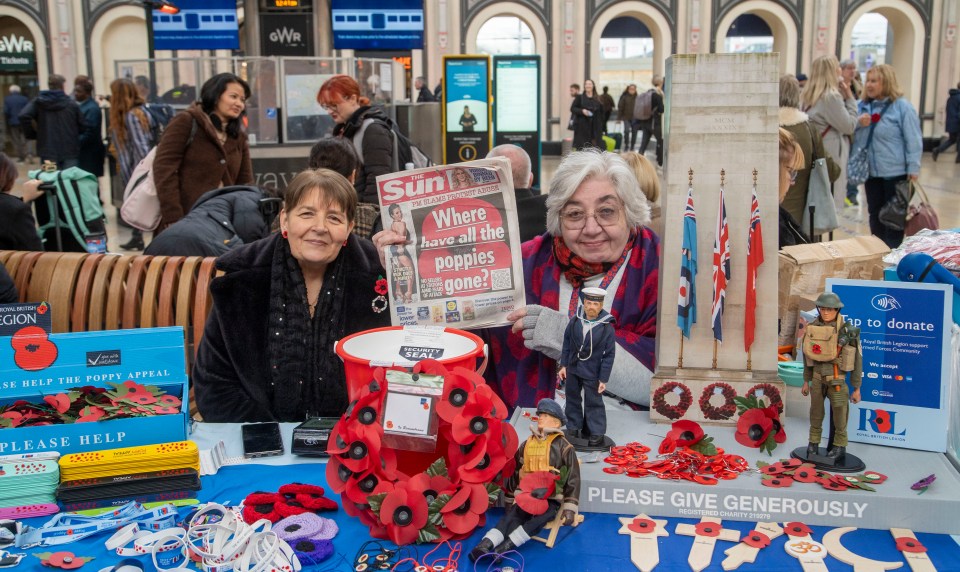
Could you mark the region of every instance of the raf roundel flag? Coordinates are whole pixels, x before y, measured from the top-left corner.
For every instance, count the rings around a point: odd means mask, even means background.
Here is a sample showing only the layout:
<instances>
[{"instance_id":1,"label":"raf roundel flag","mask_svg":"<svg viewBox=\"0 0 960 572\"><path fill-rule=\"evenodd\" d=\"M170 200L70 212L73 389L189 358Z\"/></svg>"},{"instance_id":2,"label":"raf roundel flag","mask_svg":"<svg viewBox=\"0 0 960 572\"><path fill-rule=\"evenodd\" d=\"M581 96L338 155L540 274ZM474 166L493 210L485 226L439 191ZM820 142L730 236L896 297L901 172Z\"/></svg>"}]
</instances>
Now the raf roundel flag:
<instances>
[{"instance_id":1,"label":"raf roundel flag","mask_svg":"<svg viewBox=\"0 0 960 572\"><path fill-rule=\"evenodd\" d=\"M692 192L693 188L689 186L683 221L683 235L681 259L681 267L679 287L677 324L682 331L683 335L689 339L692 325L696 322L696 293L695 289L697 269L697 240L696 217Z\"/></svg>"},{"instance_id":2,"label":"raf roundel flag","mask_svg":"<svg viewBox=\"0 0 960 572\"><path fill-rule=\"evenodd\" d=\"M713 255L713 287L712 317L714 336L716 340L722 341L722 321L727 283L730 278L730 256L729 229L727 220L723 187L720 190L716 234Z\"/></svg>"}]
</instances>

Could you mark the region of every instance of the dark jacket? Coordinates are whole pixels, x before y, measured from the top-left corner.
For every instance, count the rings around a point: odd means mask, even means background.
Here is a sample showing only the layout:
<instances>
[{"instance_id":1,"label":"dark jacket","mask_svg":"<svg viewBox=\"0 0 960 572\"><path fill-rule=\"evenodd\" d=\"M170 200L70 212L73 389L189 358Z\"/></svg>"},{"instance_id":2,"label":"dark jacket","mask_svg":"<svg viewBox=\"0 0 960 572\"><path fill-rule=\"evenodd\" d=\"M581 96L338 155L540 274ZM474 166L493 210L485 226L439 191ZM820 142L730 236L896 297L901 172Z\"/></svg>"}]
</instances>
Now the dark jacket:
<instances>
[{"instance_id":1,"label":"dark jacket","mask_svg":"<svg viewBox=\"0 0 960 572\"><path fill-rule=\"evenodd\" d=\"M379 204L376 186L376 177L393 171L392 157L394 150L393 137L387 126L382 121L389 124L389 119L380 108L367 106L360 108L342 124L336 125L332 134L348 139L352 144L354 136L360 129L364 120L368 118L379 119L368 126L364 132L358 155L361 162L354 185L358 193L360 202Z\"/></svg>"},{"instance_id":2,"label":"dark jacket","mask_svg":"<svg viewBox=\"0 0 960 572\"><path fill-rule=\"evenodd\" d=\"M158 146L152 172L161 208L161 230L181 219L204 193L223 186L252 184L254 179L246 133L241 132L237 137L228 137L222 145L209 117L197 103L175 116L167 126ZM194 122L197 126L192 143L187 145Z\"/></svg>"},{"instance_id":3,"label":"dark jacket","mask_svg":"<svg viewBox=\"0 0 960 572\"><path fill-rule=\"evenodd\" d=\"M186 216L163 231L151 242L143 253L149 255L184 256L221 256L233 248L260 240L270 234L270 226L259 211L259 201L266 196L259 188L250 186L232 186L210 191L201 196Z\"/></svg>"},{"instance_id":4,"label":"dark jacket","mask_svg":"<svg viewBox=\"0 0 960 572\"><path fill-rule=\"evenodd\" d=\"M79 157L79 137L85 126L78 104L60 90L45 90L40 92L39 96L27 104L20 113L20 122L26 139L37 139L37 154L42 159L58 162Z\"/></svg>"},{"instance_id":5,"label":"dark jacket","mask_svg":"<svg viewBox=\"0 0 960 572\"><path fill-rule=\"evenodd\" d=\"M0 250L11 250L44 251L37 229L37 224L30 205L23 202L20 198L7 193L0 193Z\"/></svg>"},{"instance_id":6,"label":"dark jacket","mask_svg":"<svg viewBox=\"0 0 960 572\"><path fill-rule=\"evenodd\" d=\"M637 94L630 94L625 90L620 97L618 104L618 119L625 121L632 121L635 103Z\"/></svg>"},{"instance_id":7,"label":"dark jacket","mask_svg":"<svg viewBox=\"0 0 960 572\"><path fill-rule=\"evenodd\" d=\"M547 211L545 203L547 195L538 193L532 189L515 189L520 238L522 243L546 232L546 215Z\"/></svg>"},{"instance_id":8,"label":"dark jacket","mask_svg":"<svg viewBox=\"0 0 960 572\"><path fill-rule=\"evenodd\" d=\"M950 96L946 105L946 109L945 132L952 133L960 132L960 89L949 89Z\"/></svg>"},{"instance_id":9,"label":"dark jacket","mask_svg":"<svg viewBox=\"0 0 960 572\"><path fill-rule=\"evenodd\" d=\"M570 109L574 119L574 133L572 145L575 150L579 150L589 146L605 149L602 139L604 120L603 106L597 97L591 98L582 93L574 98ZM582 114L585 109L591 111L592 117Z\"/></svg>"},{"instance_id":10,"label":"dark jacket","mask_svg":"<svg viewBox=\"0 0 960 572\"><path fill-rule=\"evenodd\" d=\"M562 433L550 442L549 457L549 465L559 471L568 469L566 480L558 483L552 499L559 501L561 505L560 510L569 510L575 513L579 512L579 502L581 483L580 468L575 449ZM513 475L507 478L504 484L507 499L512 499L523 474L522 468L525 462L526 447L531 441L535 442L541 438L536 435L531 435L520 445L515 456L517 470ZM520 508L514 504L514 508Z\"/></svg>"},{"instance_id":11,"label":"dark jacket","mask_svg":"<svg viewBox=\"0 0 960 572\"><path fill-rule=\"evenodd\" d=\"M779 239L778 248L781 249L787 246L791 246L810 243L807 236L801 226L787 210L780 206L779 209Z\"/></svg>"},{"instance_id":12,"label":"dark jacket","mask_svg":"<svg viewBox=\"0 0 960 572\"><path fill-rule=\"evenodd\" d=\"M581 305L575 318L570 320L564 334L562 349L559 365L567 368L567 373L588 380L608 381L612 370L616 346L614 319L606 310L601 310L594 326L584 335L583 309Z\"/></svg>"},{"instance_id":13,"label":"dark jacket","mask_svg":"<svg viewBox=\"0 0 960 572\"><path fill-rule=\"evenodd\" d=\"M217 260L217 268L226 273L211 283L213 307L208 318L192 374L198 409L207 422L221 422L277 421L274 412L269 410L270 397L267 389L271 381L271 365L266 350L267 346L272 260L276 242L282 239L278 233L267 238L234 249ZM384 273L375 248L370 241L352 235L339 255L347 257L346 266L352 291L344 299L346 315L352 317L346 325L346 334L390 325L390 312L375 313L371 308L376 282Z\"/></svg>"},{"instance_id":14,"label":"dark jacket","mask_svg":"<svg viewBox=\"0 0 960 572\"><path fill-rule=\"evenodd\" d=\"M432 102L436 101L433 94L429 88L425 84L419 90L417 99L417 103L426 102Z\"/></svg>"},{"instance_id":15,"label":"dark jacket","mask_svg":"<svg viewBox=\"0 0 960 572\"><path fill-rule=\"evenodd\" d=\"M19 296L14 281L4 265L0 263L0 304L9 304L19 302Z\"/></svg>"},{"instance_id":16,"label":"dark jacket","mask_svg":"<svg viewBox=\"0 0 960 572\"><path fill-rule=\"evenodd\" d=\"M28 98L21 93L9 93L4 99L4 115L7 126L20 126L20 115L23 109L28 103Z\"/></svg>"},{"instance_id":17,"label":"dark jacket","mask_svg":"<svg viewBox=\"0 0 960 572\"><path fill-rule=\"evenodd\" d=\"M79 137L79 160L78 167L98 177L103 176L104 172L105 149L101 132L102 120L102 112L96 101L91 97L79 104L85 126Z\"/></svg>"}]
</instances>

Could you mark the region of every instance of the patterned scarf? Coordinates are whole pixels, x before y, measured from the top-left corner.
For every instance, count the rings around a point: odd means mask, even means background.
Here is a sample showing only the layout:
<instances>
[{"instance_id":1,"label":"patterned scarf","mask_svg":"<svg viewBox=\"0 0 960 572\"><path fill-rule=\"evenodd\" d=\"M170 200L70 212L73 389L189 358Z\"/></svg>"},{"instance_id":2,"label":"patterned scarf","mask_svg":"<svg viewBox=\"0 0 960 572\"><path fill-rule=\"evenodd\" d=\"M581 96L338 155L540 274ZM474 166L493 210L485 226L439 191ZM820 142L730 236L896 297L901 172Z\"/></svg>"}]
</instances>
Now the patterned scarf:
<instances>
[{"instance_id":1,"label":"patterned scarf","mask_svg":"<svg viewBox=\"0 0 960 572\"><path fill-rule=\"evenodd\" d=\"M291 254L287 240L278 240L272 259L270 303L268 322L268 358L271 365L271 386L268 390L272 410L280 421L302 421L307 415L340 416L347 407L346 383L342 366L334 351L334 342L343 337L346 317L344 313L345 253L341 253L327 268L313 317L309 313L305 281L298 262Z\"/></svg>"},{"instance_id":2,"label":"patterned scarf","mask_svg":"<svg viewBox=\"0 0 960 572\"><path fill-rule=\"evenodd\" d=\"M585 280L593 276L607 272L617 262L606 262L598 263L588 262L572 252L560 236L554 236L553 241L553 253L566 279L575 289L579 289ZM622 260L630 249L634 240L636 231L632 230L619 259Z\"/></svg>"}]
</instances>

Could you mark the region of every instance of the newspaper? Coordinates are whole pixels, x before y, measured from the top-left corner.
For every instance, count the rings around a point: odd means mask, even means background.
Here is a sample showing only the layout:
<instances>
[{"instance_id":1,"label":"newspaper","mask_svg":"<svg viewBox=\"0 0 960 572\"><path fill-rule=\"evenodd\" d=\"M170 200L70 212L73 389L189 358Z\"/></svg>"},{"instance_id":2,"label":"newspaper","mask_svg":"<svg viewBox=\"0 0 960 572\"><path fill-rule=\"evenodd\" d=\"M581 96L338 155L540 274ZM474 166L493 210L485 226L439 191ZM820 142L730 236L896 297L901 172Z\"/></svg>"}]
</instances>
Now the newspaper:
<instances>
[{"instance_id":1,"label":"newspaper","mask_svg":"<svg viewBox=\"0 0 960 572\"><path fill-rule=\"evenodd\" d=\"M408 244L385 247L385 256L392 325L442 326L468 329L507 324L506 315L525 304L516 203L509 160L503 157L400 172L377 177L377 183L383 227L408 237Z\"/></svg>"}]
</instances>

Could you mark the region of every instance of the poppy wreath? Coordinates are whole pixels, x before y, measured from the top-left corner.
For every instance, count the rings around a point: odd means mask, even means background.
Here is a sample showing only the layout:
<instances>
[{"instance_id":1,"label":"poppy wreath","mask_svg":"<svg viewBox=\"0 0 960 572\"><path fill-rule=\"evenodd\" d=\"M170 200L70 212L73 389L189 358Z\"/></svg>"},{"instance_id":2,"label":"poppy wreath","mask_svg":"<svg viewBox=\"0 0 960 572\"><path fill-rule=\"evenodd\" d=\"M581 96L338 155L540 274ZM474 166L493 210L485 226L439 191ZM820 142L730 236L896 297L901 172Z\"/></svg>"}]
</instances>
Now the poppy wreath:
<instances>
[{"instance_id":1,"label":"poppy wreath","mask_svg":"<svg viewBox=\"0 0 960 572\"><path fill-rule=\"evenodd\" d=\"M369 528L371 537L390 540L398 545L464 539L486 522L485 512L497 498L503 481L514 473L518 439L516 432L507 421L507 407L477 372L459 367L449 371L436 360L422 360L412 372L444 376L444 389L436 409L439 423L437 450L444 454L421 472L407 474L397 469L397 451L383 445L382 413L388 386L385 369L379 367L332 430L328 443L327 480L334 492L341 494L344 511Z\"/></svg>"},{"instance_id":2,"label":"poppy wreath","mask_svg":"<svg viewBox=\"0 0 960 572\"><path fill-rule=\"evenodd\" d=\"M761 383L753 386L747 391L746 396L752 396L758 399L758 402L761 399L766 398L768 405L776 405L778 412L782 414L784 409L781 394L777 387L767 383ZM757 395L758 390L761 390L761 396Z\"/></svg>"},{"instance_id":3,"label":"poppy wreath","mask_svg":"<svg viewBox=\"0 0 960 572\"><path fill-rule=\"evenodd\" d=\"M684 384L677 382L667 382L655 391L653 395L652 402L654 409L663 416L669 419L676 420L683 417L692 403L692 393ZM678 394L679 398L679 402L675 405L668 404L666 400L666 395L670 393Z\"/></svg>"},{"instance_id":4,"label":"poppy wreath","mask_svg":"<svg viewBox=\"0 0 960 572\"><path fill-rule=\"evenodd\" d=\"M131 379L121 383L106 383L110 388L87 386L69 388L60 393L44 396L42 403L36 404L21 399L0 408L0 428L9 428L80 423L109 420L119 418L141 417L158 415L177 414L181 412L181 399L156 386L139 384Z\"/></svg>"},{"instance_id":5,"label":"poppy wreath","mask_svg":"<svg viewBox=\"0 0 960 572\"><path fill-rule=\"evenodd\" d=\"M703 414L705 419L712 420L723 420L730 419L737 412L737 408L734 399L737 395L733 387L726 383L722 382L716 382L705 387L699 399L699 405ZM723 396L724 400L723 405L716 407L711 404L711 400L713 396L718 394Z\"/></svg>"},{"instance_id":6,"label":"poppy wreath","mask_svg":"<svg viewBox=\"0 0 960 572\"><path fill-rule=\"evenodd\" d=\"M740 415L737 424L735 438L738 443L748 447L757 448L771 456L778 444L785 442L786 436L783 425L780 420L780 412L775 404L767 406L754 395L748 393L747 397L740 397L734 398Z\"/></svg>"}]
</instances>

